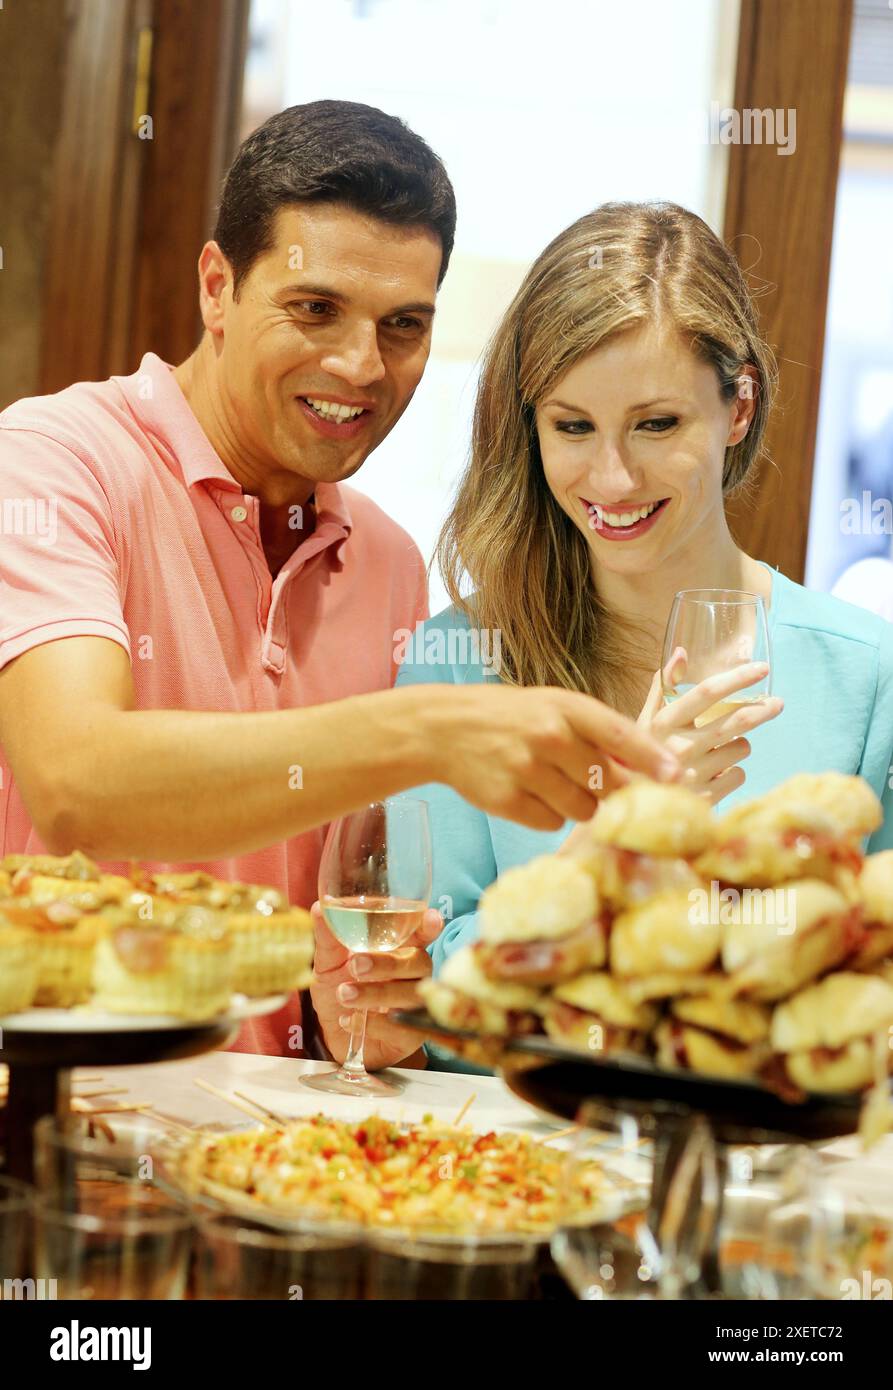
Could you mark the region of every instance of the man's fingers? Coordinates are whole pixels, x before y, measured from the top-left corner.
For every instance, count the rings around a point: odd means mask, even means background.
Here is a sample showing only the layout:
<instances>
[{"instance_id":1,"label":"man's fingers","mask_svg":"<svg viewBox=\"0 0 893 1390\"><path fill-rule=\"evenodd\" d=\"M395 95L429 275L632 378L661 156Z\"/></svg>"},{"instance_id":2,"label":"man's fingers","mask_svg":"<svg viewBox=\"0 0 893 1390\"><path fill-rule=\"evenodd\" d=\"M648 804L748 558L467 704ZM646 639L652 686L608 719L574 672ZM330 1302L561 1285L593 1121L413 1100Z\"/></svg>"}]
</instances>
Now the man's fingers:
<instances>
[{"instance_id":1,"label":"man's fingers","mask_svg":"<svg viewBox=\"0 0 893 1390\"><path fill-rule=\"evenodd\" d=\"M343 966L350 954L331 932L326 924L318 903L312 905L311 912L315 933L315 942L314 971L319 977Z\"/></svg>"},{"instance_id":2,"label":"man's fingers","mask_svg":"<svg viewBox=\"0 0 893 1390\"><path fill-rule=\"evenodd\" d=\"M413 935L412 941L421 945L428 945L438 937L444 926L443 915L438 910L428 908L425 913L421 927Z\"/></svg>"},{"instance_id":3,"label":"man's fingers","mask_svg":"<svg viewBox=\"0 0 893 1390\"><path fill-rule=\"evenodd\" d=\"M423 949L407 946L391 952L376 954L358 954L352 957L348 966L349 974L355 982L363 984L391 980L419 979L430 975L432 968L430 956Z\"/></svg>"},{"instance_id":4,"label":"man's fingers","mask_svg":"<svg viewBox=\"0 0 893 1390\"><path fill-rule=\"evenodd\" d=\"M631 720L590 697L580 695L569 708L569 719L576 731L596 748L613 757L622 767L641 772L662 781L677 781L681 771L676 760L653 736L641 729Z\"/></svg>"},{"instance_id":5,"label":"man's fingers","mask_svg":"<svg viewBox=\"0 0 893 1390\"><path fill-rule=\"evenodd\" d=\"M574 781L560 767L546 765L538 772L536 782L536 796L565 820L570 819L579 821L590 819L597 809L598 797L594 789L584 789ZM597 778L592 773L587 773L587 778L591 776L593 781L602 784L603 778L600 771Z\"/></svg>"},{"instance_id":6,"label":"man's fingers","mask_svg":"<svg viewBox=\"0 0 893 1390\"><path fill-rule=\"evenodd\" d=\"M338 987L337 996L342 1009L355 1010L366 1010L370 1012L386 1012L392 1009L416 1009L421 1003L417 980L403 981L395 980L384 983L342 985Z\"/></svg>"}]
</instances>

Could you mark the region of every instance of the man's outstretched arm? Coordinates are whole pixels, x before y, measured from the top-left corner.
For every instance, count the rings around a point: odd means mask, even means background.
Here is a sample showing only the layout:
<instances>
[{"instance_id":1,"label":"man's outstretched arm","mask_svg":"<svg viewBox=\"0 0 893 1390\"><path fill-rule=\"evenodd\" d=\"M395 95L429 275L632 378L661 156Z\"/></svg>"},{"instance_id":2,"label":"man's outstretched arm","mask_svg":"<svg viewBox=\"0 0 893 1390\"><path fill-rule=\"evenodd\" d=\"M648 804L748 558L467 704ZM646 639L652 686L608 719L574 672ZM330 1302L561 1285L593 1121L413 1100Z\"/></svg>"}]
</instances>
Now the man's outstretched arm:
<instances>
[{"instance_id":1,"label":"man's outstretched arm","mask_svg":"<svg viewBox=\"0 0 893 1390\"><path fill-rule=\"evenodd\" d=\"M136 710L129 658L121 645L101 637L75 637L47 643L16 657L0 674L0 739L39 837L53 853L67 853L77 847L100 859L205 860L246 853L296 835L368 802L426 782L444 781L486 811L541 829L558 829L566 818L586 819L596 807L591 766L603 766L603 791L625 777L609 757L614 753L629 767L663 777L675 775L660 744L596 701L572 692L481 687L426 686L373 693L309 708L257 713Z\"/></svg>"}]
</instances>

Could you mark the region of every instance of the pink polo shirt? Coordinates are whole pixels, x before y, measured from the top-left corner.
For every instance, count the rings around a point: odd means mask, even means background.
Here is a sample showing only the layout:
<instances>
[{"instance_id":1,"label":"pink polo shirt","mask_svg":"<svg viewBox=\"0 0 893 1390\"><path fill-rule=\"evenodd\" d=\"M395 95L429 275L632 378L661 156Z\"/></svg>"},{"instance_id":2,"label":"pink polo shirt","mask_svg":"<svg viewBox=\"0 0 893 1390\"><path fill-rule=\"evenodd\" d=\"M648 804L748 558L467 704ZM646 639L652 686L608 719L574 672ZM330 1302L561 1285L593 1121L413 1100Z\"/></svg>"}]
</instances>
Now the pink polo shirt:
<instances>
[{"instance_id":1,"label":"pink polo shirt","mask_svg":"<svg viewBox=\"0 0 893 1390\"><path fill-rule=\"evenodd\" d=\"M425 566L412 539L369 498L342 484L320 484L316 490L317 525L272 580L261 543L258 498L244 493L208 441L167 364L148 352L133 376L76 384L54 395L20 400L0 414L0 668L32 647L64 637L96 635L119 643L130 655L137 707L216 711L261 711L310 706L389 687L396 677L394 633L427 617ZM274 885L305 907L317 897L316 880L325 827L248 854L209 862L180 861L176 868L204 868L219 877ZM0 852L44 852L0 746ZM297 995L280 1013L244 1026L236 1047L242 1050L291 1055L289 1026L301 1021ZM127 866L106 862L111 872Z\"/></svg>"}]
</instances>

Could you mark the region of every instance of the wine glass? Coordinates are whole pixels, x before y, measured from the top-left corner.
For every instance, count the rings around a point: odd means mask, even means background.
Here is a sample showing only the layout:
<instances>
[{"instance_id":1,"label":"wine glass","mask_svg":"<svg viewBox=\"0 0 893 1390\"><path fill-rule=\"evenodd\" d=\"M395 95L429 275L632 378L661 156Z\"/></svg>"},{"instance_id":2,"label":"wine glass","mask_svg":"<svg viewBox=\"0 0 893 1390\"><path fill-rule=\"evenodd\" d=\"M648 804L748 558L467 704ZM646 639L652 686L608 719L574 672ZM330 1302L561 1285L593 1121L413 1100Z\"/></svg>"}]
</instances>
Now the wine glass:
<instances>
[{"instance_id":1,"label":"wine glass","mask_svg":"<svg viewBox=\"0 0 893 1390\"><path fill-rule=\"evenodd\" d=\"M430 899L432 879L432 854L427 802L411 798L397 797L368 805L334 822L327 836L320 867L318 885L320 909L331 932L350 953L386 953L400 948L421 925ZM335 1071L302 1078L302 1084L314 1090L330 1093L376 1097L396 1095L404 1088L397 1078L391 1081L366 1073L363 1056L367 1012L358 1009L352 1013L348 1053L342 1066Z\"/></svg>"},{"instance_id":2,"label":"wine glass","mask_svg":"<svg viewBox=\"0 0 893 1390\"><path fill-rule=\"evenodd\" d=\"M667 1107L652 1109L644 1103L588 1100L579 1108L577 1134L569 1150L561 1196L559 1219L550 1244L553 1258L579 1299L680 1299L702 1290L719 1208L719 1179L716 1150L710 1130L703 1118ZM594 1206L582 1198L593 1190L592 1169L601 1173L603 1186Z\"/></svg>"},{"instance_id":3,"label":"wine glass","mask_svg":"<svg viewBox=\"0 0 893 1390\"><path fill-rule=\"evenodd\" d=\"M770 668L766 675L714 704L694 720L697 727L734 712L738 707L767 698L771 693L771 671L770 642L764 598L751 592L724 589L681 590L675 595L665 634L661 666L663 695L667 704L679 698L708 677L728 673L748 663L765 662Z\"/></svg>"}]
</instances>

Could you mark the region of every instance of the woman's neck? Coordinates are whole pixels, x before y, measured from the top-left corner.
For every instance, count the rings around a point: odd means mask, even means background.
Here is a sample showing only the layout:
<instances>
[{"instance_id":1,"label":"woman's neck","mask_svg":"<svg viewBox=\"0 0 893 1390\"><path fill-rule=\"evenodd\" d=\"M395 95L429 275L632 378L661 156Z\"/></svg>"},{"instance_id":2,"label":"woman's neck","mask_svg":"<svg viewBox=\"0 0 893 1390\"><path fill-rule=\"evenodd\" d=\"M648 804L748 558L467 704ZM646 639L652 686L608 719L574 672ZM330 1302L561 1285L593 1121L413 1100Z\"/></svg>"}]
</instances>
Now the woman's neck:
<instances>
[{"instance_id":1,"label":"woman's neck","mask_svg":"<svg viewBox=\"0 0 893 1390\"><path fill-rule=\"evenodd\" d=\"M699 538L679 554L670 558L653 572L624 574L606 570L604 566L594 565L594 579L599 598L617 620L638 624L653 646L649 655L659 662L663 637L675 593L682 589L719 588L745 590L763 595L768 609L771 593L771 574L735 544L727 527L723 524L722 533L714 526L712 535Z\"/></svg>"}]
</instances>

